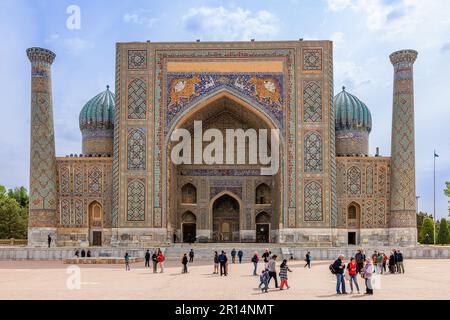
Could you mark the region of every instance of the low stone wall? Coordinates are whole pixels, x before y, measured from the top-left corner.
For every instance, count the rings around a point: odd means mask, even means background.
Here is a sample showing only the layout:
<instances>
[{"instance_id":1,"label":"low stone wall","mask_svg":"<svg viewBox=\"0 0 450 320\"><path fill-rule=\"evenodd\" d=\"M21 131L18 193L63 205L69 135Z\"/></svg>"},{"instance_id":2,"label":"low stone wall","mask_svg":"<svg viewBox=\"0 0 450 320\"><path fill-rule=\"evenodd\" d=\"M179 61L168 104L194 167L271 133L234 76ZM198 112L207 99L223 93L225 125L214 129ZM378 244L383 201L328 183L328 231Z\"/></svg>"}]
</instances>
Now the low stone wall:
<instances>
[{"instance_id":1,"label":"low stone wall","mask_svg":"<svg viewBox=\"0 0 450 320\"><path fill-rule=\"evenodd\" d=\"M194 248L196 259L210 261L214 251L218 251L225 250L230 258L230 253L233 248L237 250L242 249L244 252L244 261L249 261L254 251L258 251L261 255L266 248L277 254L284 253L284 257L289 258L291 253L295 259L303 260L307 251L310 251L313 260L335 260L341 253L346 257L354 256L358 247L324 248L312 248L284 245L286 244L210 244L195 244L191 246L187 245L180 246L160 247L165 253L167 260L180 260L183 253L188 253L190 248ZM41 248L19 247L0 247L0 260L55 260L74 259L75 251L80 248ZM450 246L443 247L437 246L419 246L415 247L401 248L402 253L406 259L450 259ZM93 247L89 248L92 258L113 257L111 258L123 257L127 251L131 258L144 258L146 250L154 251L158 247L134 248ZM392 248L384 247L364 247L365 255L370 255L376 250L386 252L387 255Z\"/></svg>"},{"instance_id":2,"label":"low stone wall","mask_svg":"<svg viewBox=\"0 0 450 320\"><path fill-rule=\"evenodd\" d=\"M113 257L109 258L101 257L92 257L86 258L88 257L84 258L77 258L63 259L63 263L66 264L125 264L125 261L123 257ZM142 258L138 258L134 257L129 259L129 262L132 263L142 262L143 260Z\"/></svg>"}]
</instances>

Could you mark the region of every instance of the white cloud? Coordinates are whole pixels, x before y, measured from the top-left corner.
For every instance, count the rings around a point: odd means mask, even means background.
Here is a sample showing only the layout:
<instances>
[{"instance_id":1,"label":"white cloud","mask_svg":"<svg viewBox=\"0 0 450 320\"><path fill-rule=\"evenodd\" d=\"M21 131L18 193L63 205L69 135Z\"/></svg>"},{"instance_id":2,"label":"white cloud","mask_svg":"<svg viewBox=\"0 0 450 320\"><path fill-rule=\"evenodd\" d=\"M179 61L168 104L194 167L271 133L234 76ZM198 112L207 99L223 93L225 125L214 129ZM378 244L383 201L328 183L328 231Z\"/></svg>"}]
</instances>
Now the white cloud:
<instances>
[{"instance_id":1,"label":"white cloud","mask_svg":"<svg viewBox=\"0 0 450 320\"><path fill-rule=\"evenodd\" d=\"M366 27L373 32L379 32L381 38L388 41L392 41L420 39L420 41L425 42L427 46L436 46L447 38L447 31L450 26L450 1L446 0L422 1L424 0L400 0L396 1L374 0L327 0L328 9L335 12L349 10L356 12L365 19Z\"/></svg>"},{"instance_id":2,"label":"white cloud","mask_svg":"<svg viewBox=\"0 0 450 320\"><path fill-rule=\"evenodd\" d=\"M123 20L125 23L129 23L136 24L148 27L151 27L156 23L157 19L150 16L150 11L146 10L138 10L133 12L127 13L123 16Z\"/></svg>"},{"instance_id":3,"label":"white cloud","mask_svg":"<svg viewBox=\"0 0 450 320\"><path fill-rule=\"evenodd\" d=\"M188 31L204 39L219 40L248 40L252 38L261 39L266 39L273 38L279 31L279 20L277 16L267 11L263 10L253 13L251 11L243 9L239 7L233 10L226 9L222 6L218 7L203 7L191 8L182 18L182 25Z\"/></svg>"},{"instance_id":4,"label":"white cloud","mask_svg":"<svg viewBox=\"0 0 450 320\"><path fill-rule=\"evenodd\" d=\"M55 44L59 45L67 52L73 55L79 55L85 52L85 51L94 47L94 43L88 40L84 39L80 37L62 37L56 33L52 34L45 39L45 42L51 44Z\"/></svg>"}]
</instances>

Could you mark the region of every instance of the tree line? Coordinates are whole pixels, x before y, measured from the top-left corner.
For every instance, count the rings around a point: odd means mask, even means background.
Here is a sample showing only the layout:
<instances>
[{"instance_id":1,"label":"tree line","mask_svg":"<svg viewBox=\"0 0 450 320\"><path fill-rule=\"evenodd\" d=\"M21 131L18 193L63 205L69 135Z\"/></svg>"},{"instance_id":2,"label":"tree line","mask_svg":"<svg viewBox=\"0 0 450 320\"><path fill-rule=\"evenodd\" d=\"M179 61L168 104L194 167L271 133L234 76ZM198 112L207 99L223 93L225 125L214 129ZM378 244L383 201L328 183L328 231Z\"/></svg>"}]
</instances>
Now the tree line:
<instances>
[{"instance_id":1,"label":"tree line","mask_svg":"<svg viewBox=\"0 0 450 320\"><path fill-rule=\"evenodd\" d=\"M4 186L0 185L0 239L8 239L12 238L19 239L27 239L28 212L29 198L26 188L22 187L7 190Z\"/></svg>"}]
</instances>

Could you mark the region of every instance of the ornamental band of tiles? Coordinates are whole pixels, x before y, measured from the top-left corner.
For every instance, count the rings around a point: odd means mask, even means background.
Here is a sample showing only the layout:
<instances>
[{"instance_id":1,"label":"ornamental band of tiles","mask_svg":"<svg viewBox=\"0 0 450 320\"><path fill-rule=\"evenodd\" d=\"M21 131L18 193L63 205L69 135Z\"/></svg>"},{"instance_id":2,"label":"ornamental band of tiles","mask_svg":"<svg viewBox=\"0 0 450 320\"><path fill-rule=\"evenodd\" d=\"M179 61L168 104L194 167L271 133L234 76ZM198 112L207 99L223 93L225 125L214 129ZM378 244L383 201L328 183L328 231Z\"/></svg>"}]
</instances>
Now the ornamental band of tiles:
<instances>
[{"instance_id":1,"label":"ornamental band of tiles","mask_svg":"<svg viewBox=\"0 0 450 320\"><path fill-rule=\"evenodd\" d=\"M79 123L82 134L83 155L55 158L51 101L50 67L55 55L46 49L32 48L27 51L32 63L32 128L29 244L33 246L45 245L47 235L51 234L58 246L139 246L165 242L198 240L208 242L254 242L307 243L312 246L343 246L349 244L391 245L410 245L415 243L416 235L412 230L415 220L414 140L412 73L413 51L394 53L391 58L396 69L394 101L392 157L368 157L368 145L372 122L368 106L344 89L335 98L333 92L333 50L331 41L297 41L253 42L142 43L117 43L116 48L116 72L115 95L109 88L88 101L80 113ZM194 120L202 120L203 130L214 128L224 133L226 129L280 129L280 169L274 176L261 176L261 164L225 165L187 164L175 165L171 162L170 153L175 144L169 140L174 128L184 128L193 133ZM234 150L234 156L252 149L248 144L244 150Z\"/></svg>"}]
</instances>

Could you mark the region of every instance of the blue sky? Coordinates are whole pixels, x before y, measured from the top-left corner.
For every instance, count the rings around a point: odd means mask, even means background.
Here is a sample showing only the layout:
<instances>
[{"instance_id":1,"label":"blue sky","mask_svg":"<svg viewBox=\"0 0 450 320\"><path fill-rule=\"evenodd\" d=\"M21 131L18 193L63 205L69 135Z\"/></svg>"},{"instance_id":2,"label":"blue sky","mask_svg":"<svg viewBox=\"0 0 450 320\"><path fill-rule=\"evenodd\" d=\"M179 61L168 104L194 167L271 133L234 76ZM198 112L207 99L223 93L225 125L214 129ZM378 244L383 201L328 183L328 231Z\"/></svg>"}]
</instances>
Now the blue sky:
<instances>
[{"instance_id":1,"label":"blue sky","mask_svg":"<svg viewBox=\"0 0 450 320\"><path fill-rule=\"evenodd\" d=\"M363 0L217 1L186 0L182 1L103 1L1 0L0 5L0 33L2 41L0 48L0 88L2 98L0 108L0 183L10 187L28 185L29 157L29 134L30 66L25 54L26 47L44 46L58 54L53 67L53 94L57 156L81 152L81 136L78 126L78 114L84 104L109 84L114 87L115 42L139 41L248 40L330 39L334 40L335 94L344 86L368 105L372 113L374 127L370 139L370 148L372 155L378 145L382 155L390 155L392 99L392 67L387 56L398 49L411 48L419 51L419 57L415 65L415 80L417 193L420 197L419 209L431 213L433 209L433 149L438 151L436 204L438 217L448 216L447 201L443 194L444 182L450 180L450 34L450 0ZM81 11L81 30L69 30L65 24L70 15L66 12L69 5L78 5Z\"/></svg>"}]
</instances>

